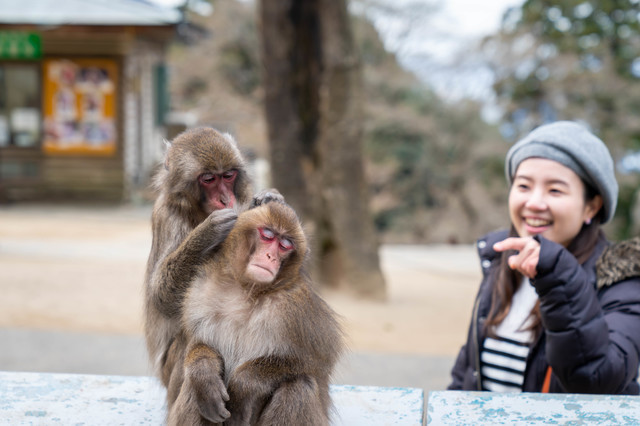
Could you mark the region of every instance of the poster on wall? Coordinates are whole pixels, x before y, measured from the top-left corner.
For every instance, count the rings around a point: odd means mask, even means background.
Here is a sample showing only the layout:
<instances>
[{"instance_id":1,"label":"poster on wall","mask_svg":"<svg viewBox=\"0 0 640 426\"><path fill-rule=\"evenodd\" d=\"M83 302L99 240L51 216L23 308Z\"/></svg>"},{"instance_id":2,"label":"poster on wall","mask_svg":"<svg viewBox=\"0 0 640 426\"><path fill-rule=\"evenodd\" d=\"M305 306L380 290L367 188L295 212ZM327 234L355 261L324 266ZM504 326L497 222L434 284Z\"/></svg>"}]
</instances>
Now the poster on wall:
<instances>
[{"instance_id":1,"label":"poster on wall","mask_svg":"<svg viewBox=\"0 0 640 426\"><path fill-rule=\"evenodd\" d=\"M43 82L43 91L44 134L43 150L50 154L85 154L112 155L116 149L116 110L117 66L115 61L107 59L50 59L44 61Z\"/></svg>"}]
</instances>

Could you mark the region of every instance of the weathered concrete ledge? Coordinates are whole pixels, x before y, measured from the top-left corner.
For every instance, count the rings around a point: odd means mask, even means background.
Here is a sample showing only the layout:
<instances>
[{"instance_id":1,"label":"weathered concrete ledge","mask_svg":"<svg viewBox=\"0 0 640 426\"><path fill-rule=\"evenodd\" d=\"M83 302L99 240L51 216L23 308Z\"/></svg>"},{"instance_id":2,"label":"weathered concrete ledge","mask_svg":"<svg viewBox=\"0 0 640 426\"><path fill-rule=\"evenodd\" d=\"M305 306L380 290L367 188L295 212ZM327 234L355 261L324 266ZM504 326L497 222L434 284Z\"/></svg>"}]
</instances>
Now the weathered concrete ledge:
<instances>
[{"instance_id":1,"label":"weathered concrete ledge","mask_svg":"<svg viewBox=\"0 0 640 426\"><path fill-rule=\"evenodd\" d=\"M66 425L73 424L96 425L160 425L164 423L166 411L164 390L157 380L151 377L12 372L0 372L0 424L23 425ZM332 385L331 392L336 410L333 425L422 425L424 417L424 394L422 389L360 386Z\"/></svg>"},{"instance_id":2,"label":"weathered concrete ledge","mask_svg":"<svg viewBox=\"0 0 640 426\"><path fill-rule=\"evenodd\" d=\"M535 393L509 393L446 391L431 391L428 396L427 417L427 425L479 425L483 424L530 425L640 425L640 397L624 395L549 394Z\"/></svg>"}]
</instances>

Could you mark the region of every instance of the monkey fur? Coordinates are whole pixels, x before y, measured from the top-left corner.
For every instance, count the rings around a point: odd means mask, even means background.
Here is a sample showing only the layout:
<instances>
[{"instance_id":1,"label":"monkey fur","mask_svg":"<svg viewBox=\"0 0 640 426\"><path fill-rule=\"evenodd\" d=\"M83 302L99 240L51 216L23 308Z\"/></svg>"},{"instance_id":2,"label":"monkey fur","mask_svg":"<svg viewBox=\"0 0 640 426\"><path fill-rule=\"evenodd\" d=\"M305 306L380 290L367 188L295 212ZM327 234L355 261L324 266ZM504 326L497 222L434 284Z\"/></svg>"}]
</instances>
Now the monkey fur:
<instances>
[{"instance_id":1,"label":"monkey fur","mask_svg":"<svg viewBox=\"0 0 640 426\"><path fill-rule=\"evenodd\" d=\"M171 371L164 366L171 345L180 330L180 309L186 286L192 279L209 252L223 240L235 222L237 215L234 211L249 203L251 191L245 163L235 142L231 136L209 128L202 127L183 132L171 142L166 153L164 166L155 177L154 184L157 195L152 215L152 244L145 276L145 333L148 351L154 369L166 386ZM227 186L221 191L211 190L213 178Z\"/></svg>"},{"instance_id":2,"label":"monkey fur","mask_svg":"<svg viewBox=\"0 0 640 426\"><path fill-rule=\"evenodd\" d=\"M304 268L307 255L307 241L296 213L283 202L270 202L240 214L235 225L227 237L188 287L184 302L182 321L183 330L178 339L180 343L169 357L175 365L168 385L169 425L205 425L214 424L237 425L328 425L331 408L329 393L330 375L344 347L343 335L335 313L315 292ZM279 267L271 278L256 280L250 270L263 251ZM272 251L260 249L274 239L277 247Z\"/></svg>"}]
</instances>

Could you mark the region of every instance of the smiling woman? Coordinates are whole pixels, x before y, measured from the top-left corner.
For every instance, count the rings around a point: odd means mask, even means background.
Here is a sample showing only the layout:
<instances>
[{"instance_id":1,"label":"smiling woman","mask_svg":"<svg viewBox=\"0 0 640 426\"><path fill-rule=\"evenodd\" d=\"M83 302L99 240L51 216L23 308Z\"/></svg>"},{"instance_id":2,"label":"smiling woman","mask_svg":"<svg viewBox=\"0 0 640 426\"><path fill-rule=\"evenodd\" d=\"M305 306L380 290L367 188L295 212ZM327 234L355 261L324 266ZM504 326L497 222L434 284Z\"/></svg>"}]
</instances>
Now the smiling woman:
<instances>
[{"instance_id":1,"label":"smiling woman","mask_svg":"<svg viewBox=\"0 0 640 426\"><path fill-rule=\"evenodd\" d=\"M583 183L579 176L569 168L553 160L535 157L524 160L518 167L509 195L509 206L511 221L520 237L541 235L550 240L567 247L580 231L584 223L590 222L602 206L602 197L590 191L593 195L587 197L587 184Z\"/></svg>"},{"instance_id":2,"label":"smiling woman","mask_svg":"<svg viewBox=\"0 0 640 426\"><path fill-rule=\"evenodd\" d=\"M640 390L637 380L640 355L640 264L640 239L609 245L599 225L612 219L615 210L618 191L612 159L604 142L574 122L558 122L539 127L511 148L506 156L506 173L511 186L509 193L510 231L501 231L484 236L478 243L484 275L476 301L467 343L460 352L452 372L453 380L448 389L504 391L638 394Z\"/></svg>"}]
</instances>

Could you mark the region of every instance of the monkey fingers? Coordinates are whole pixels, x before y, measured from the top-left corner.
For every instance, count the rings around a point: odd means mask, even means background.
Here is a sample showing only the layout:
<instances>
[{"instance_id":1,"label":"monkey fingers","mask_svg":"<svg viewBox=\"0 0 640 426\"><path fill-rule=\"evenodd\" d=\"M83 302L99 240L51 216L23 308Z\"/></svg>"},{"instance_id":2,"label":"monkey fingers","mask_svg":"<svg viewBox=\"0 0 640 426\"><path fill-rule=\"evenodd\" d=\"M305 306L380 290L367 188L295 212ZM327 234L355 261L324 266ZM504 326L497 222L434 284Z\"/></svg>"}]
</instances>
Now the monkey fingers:
<instances>
[{"instance_id":1,"label":"monkey fingers","mask_svg":"<svg viewBox=\"0 0 640 426\"><path fill-rule=\"evenodd\" d=\"M230 399L225 385L221 377L218 365L219 361L208 357L204 357L192 363L188 368L188 372L190 381L201 416L210 421L216 423L222 422L230 416L230 412L226 408L225 403Z\"/></svg>"},{"instance_id":2,"label":"monkey fingers","mask_svg":"<svg viewBox=\"0 0 640 426\"><path fill-rule=\"evenodd\" d=\"M278 202L285 203L284 197L280 194L278 190L274 188L264 189L254 196L251 203L250 208L252 208L271 202Z\"/></svg>"},{"instance_id":3,"label":"monkey fingers","mask_svg":"<svg viewBox=\"0 0 640 426\"><path fill-rule=\"evenodd\" d=\"M215 375L208 380L198 384L193 383L196 390L196 397L199 410L202 417L213 423L221 423L230 417L230 413L226 407L225 402L229 400L229 396L226 388L221 378Z\"/></svg>"},{"instance_id":4,"label":"monkey fingers","mask_svg":"<svg viewBox=\"0 0 640 426\"><path fill-rule=\"evenodd\" d=\"M214 249L224 241L235 224L238 216L236 211L232 209L223 209L212 212L207 219L201 226L203 227L203 237L207 239L207 248L203 251L208 252Z\"/></svg>"}]
</instances>

